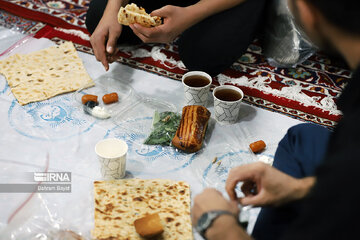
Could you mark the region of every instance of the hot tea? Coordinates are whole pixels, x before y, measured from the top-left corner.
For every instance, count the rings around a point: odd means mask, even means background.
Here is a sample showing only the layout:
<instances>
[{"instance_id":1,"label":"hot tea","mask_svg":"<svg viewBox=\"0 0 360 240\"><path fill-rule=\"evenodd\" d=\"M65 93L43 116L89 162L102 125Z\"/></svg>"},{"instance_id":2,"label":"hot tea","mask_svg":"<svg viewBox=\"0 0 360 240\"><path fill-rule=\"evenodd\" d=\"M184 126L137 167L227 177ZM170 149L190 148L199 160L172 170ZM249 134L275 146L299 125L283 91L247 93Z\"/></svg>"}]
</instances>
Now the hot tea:
<instances>
[{"instance_id":1,"label":"hot tea","mask_svg":"<svg viewBox=\"0 0 360 240\"><path fill-rule=\"evenodd\" d=\"M194 76L189 76L184 79L184 82L187 86L192 87L203 87L209 84L210 82L208 78L203 76L197 75L192 75Z\"/></svg>"},{"instance_id":2,"label":"hot tea","mask_svg":"<svg viewBox=\"0 0 360 240\"><path fill-rule=\"evenodd\" d=\"M214 95L215 95L216 98L223 101L237 101L241 99L242 98L242 94L235 90L231 89L219 89L221 90L217 90Z\"/></svg>"}]
</instances>

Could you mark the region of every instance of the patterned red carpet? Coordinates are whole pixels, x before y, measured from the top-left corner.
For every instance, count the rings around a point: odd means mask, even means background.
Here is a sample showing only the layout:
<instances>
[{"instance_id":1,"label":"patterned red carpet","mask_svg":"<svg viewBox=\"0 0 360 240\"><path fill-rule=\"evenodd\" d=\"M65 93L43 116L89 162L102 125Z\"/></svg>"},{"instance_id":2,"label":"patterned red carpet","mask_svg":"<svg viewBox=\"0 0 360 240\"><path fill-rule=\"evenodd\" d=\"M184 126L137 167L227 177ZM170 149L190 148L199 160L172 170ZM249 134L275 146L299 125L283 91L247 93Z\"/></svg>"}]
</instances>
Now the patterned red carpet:
<instances>
[{"instance_id":1,"label":"patterned red carpet","mask_svg":"<svg viewBox=\"0 0 360 240\"><path fill-rule=\"evenodd\" d=\"M296 68L276 68L269 65L262 53L261 47L258 43L254 42L243 56L228 69L214 79L217 84L232 84L240 87L246 95L244 101L266 109L285 114L305 121L309 121L330 127L334 126L341 116L336 106L336 100L351 75L350 71L321 54L316 54ZM92 54L88 33L85 28L86 11L90 0L0 0L0 24L9 27L15 26L22 31L31 34L38 38L44 37L57 42L64 40L74 41L78 50ZM179 80L183 74L187 71L180 60L177 51L176 45L145 45L138 47L122 47L118 62L129 65L133 67Z\"/></svg>"}]
</instances>

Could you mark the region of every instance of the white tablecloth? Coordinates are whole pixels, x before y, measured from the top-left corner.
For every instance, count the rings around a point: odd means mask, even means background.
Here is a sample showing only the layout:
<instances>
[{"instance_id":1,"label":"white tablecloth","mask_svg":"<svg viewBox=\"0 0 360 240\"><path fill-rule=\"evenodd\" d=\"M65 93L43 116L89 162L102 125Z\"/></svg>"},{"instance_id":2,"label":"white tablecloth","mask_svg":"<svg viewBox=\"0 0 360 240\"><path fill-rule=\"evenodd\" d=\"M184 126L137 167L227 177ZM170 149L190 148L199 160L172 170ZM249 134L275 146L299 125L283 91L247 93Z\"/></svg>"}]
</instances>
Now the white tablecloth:
<instances>
[{"instance_id":1,"label":"white tablecloth","mask_svg":"<svg viewBox=\"0 0 360 240\"><path fill-rule=\"evenodd\" d=\"M65 94L43 102L20 106L11 93L5 79L0 76L0 183L22 183L29 180L29 176L34 172L43 172L47 166L49 172L72 172L71 193L47 193L35 194L28 200L31 193L0 193L0 239L16 239L20 236L29 236L33 233L44 234L57 229L70 229L90 240L90 233L93 223L93 192L92 184L94 180L101 180L100 167L93 147L99 140L109 137L120 137L134 144L132 149L133 153L128 156L127 177L150 178L165 178L177 180L184 180L190 183L193 197L209 185L222 191L229 167L236 163L236 159L256 161L260 157L273 158L278 143L289 128L300 121L246 104L242 104L239 122L232 126L221 126L214 121L204 146L200 153L186 156L182 155L174 156L171 151L140 146L139 139L129 139L130 134L123 134L133 131L131 123L127 122L126 129L112 120L97 120L86 114L74 102L73 93ZM101 64L95 61L94 56L78 52L89 74L95 80L104 75L130 85L137 94L143 97L151 97L172 104L176 107L176 111L180 112L182 107L183 91L181 82L138 70L116 63L111 65L109 72L105 72ZM0 54L24 36L20 34L0 27L0 44ZM44 39L31 39L10 53L18 52L26 53L54 45L51 41ZM251 142L262 138L267 144L267 149L260 155L253 155L248 152L247 145ZM152 115L139 112L134 124L138 126L147 126L151 120ZM214 167L210 164L215 155L223 160L223 164ZM25 202L24 206L15 215L14 212ZM212 111L212 104L209 104L208 110ZM10 217L11 223L7 223Z\"/></svg>"}]
</instances>

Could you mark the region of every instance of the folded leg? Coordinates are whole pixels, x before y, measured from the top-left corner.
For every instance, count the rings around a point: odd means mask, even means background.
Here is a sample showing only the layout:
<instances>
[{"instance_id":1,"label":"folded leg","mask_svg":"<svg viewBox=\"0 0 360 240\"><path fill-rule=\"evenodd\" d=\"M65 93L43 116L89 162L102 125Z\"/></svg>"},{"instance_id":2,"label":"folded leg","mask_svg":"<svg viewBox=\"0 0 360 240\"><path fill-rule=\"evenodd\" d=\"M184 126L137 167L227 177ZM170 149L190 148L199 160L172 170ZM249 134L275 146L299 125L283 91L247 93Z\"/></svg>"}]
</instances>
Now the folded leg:
<instances>
[{"instance_id":1,"label":"folded leg","mask_svg":"<svg viewBox=\"0 0 360 240\"><path fill-rule=\"evenodd\" d=\"M287 133L279 144L275 156L273 166L278 169L296 178L301 178L314 175L316 169L322 162L327 148L328 140L331 133L327 128L312 124L300 124L289 129ZM297 201L277 208L263 207L259 215L252 234L255 239L259 240L280 239L280 237L288 227L297 217L302 208L302 201Z\"/></svg>"},{"instance_id":2,"label":"folded leg","mask_svg":"<svg viewBox=\"0 0 360 240\"><path fill-rule=\"evenodd\" d=\"M244 53L249 45L254 39L261 24L264 19L265 0L249 0L232 8L209 17L185 31L180 37L178 44L180 57L186 67L190 70L201 70L206 72L213 76L217 75L230 66Z\"/></svg>"}]
</instances>

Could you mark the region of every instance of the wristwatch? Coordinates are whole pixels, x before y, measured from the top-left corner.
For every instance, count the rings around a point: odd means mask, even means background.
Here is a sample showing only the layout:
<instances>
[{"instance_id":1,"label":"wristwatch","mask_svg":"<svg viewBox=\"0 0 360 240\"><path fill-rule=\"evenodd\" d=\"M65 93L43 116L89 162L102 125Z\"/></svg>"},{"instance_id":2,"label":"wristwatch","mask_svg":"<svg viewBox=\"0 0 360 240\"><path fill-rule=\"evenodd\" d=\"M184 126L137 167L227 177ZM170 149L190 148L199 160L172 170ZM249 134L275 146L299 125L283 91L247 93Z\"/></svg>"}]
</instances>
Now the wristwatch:
<instances>
[{"instance_id":1,"label":"wristwatch","mask_svg":"<svg viewBox=\"0 0 360 240\"><path fill-rule=\"evenodd\" d=\"M205 239L206 239L205 234L208 229L209 228L210 228L213 222L220 216L226 214L226 215L230 215L236 218L236 219L238 223L238 219L236 215L235 214L228 211L222 210L214 210L212 211L206 212L203 214L201 216L198 220L197 224L195 228L200 235Z\"/></svg>"}]
</instances>

